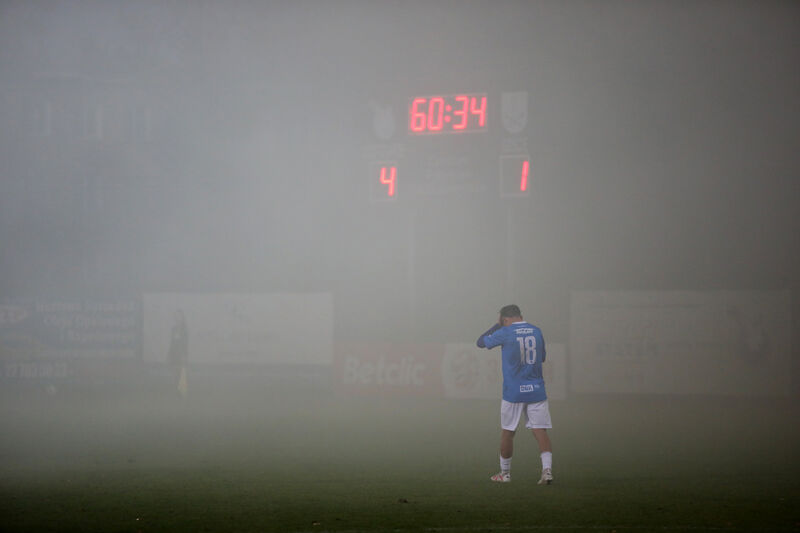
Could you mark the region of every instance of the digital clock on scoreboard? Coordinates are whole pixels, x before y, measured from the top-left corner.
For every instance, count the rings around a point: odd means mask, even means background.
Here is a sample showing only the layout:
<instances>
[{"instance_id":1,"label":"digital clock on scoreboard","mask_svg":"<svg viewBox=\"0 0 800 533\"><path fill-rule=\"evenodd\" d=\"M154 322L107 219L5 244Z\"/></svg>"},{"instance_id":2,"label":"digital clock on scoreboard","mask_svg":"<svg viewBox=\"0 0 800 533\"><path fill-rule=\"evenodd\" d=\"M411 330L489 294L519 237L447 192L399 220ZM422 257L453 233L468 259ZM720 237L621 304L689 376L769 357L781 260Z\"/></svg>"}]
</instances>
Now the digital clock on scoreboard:
<instances>
[{"instance_id":1,"label":"digital clock on scoreboard","mask_svg":"<svg viewBox=\"0 0 800 533\"><path fill-rule=\"evenodd\" d=\"M475 132L485 131L487 123L487 94L456 94L454 95L439 95L424 97L415 97L410 100L408 115L408 130L411 135L424 134Z\"/></svg>"},{"instance_id":2,"label":"digital clock on scoreboard","mask_svg":"<svg viewBox=\"0 0 800 533\"><path fill-rule=\"evenodd\" d=\"M370 182L369 195L372 201L394 201L400 198L486 192L505 197L528 196L533 182L533 173L528 147L528 92L472 92L427 93L423 96L400 96L370 102L373 142L364 146Z\"/></svg>"}]
</instances>

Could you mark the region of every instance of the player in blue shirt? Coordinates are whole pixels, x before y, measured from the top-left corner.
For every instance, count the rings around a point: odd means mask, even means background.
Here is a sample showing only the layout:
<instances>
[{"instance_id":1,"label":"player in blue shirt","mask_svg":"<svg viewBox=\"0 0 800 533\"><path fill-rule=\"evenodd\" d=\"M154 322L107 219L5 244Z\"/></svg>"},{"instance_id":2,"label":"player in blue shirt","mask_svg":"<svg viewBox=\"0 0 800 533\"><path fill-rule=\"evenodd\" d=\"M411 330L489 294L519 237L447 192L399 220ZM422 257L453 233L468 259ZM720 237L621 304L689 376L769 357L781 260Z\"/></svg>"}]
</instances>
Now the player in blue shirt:
<instances>
[{"instance_id":1,"label":"player in blue shirt","mask_svg":"<svg viewBox=\"0 0 800 533\"><path fill-rule=\"evenodd\" d=\"M542 465L542 474L538 484L552 484L552 446L546 430L552 427L544 381L542 375L542 364L546 358L545 344L541 330L537 327L523 320L519 307L515 305L507 305L501 309L498 323L481 335L477 342L478 347L490 349L502 345L503 396L501 406L501 428L500 458L501 472L491 477L492 481L507 482L511 480L510 474L511 460L513 453L513 440L523 412L526 417L526 427L531 429L540 449Z\"/></svg>"}]
</instances>

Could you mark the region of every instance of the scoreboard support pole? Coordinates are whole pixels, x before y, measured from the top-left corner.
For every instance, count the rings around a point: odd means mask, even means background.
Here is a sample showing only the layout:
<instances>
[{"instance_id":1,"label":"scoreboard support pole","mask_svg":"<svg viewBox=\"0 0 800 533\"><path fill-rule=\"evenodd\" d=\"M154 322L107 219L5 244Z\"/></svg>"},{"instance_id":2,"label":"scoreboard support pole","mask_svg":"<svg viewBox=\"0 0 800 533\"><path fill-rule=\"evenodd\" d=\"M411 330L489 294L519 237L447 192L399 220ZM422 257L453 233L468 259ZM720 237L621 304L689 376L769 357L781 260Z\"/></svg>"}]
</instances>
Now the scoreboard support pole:
<instances>
[{"instance_id":1,"label":"scoreboard support pole","mask_svg":"<svg viewBox=\"0 0 800 533\"><path fill-rule=\"evenodd\" d=\"M417 323L416 270L415 266L416 260L416 226L417 212L416 208L412 208L409 212L410 219L408 225L408 262L407 266L408 276L408 289L410 324L412 334L416 333Z\"/></svg>"},{"instance_id":2,"label":"scoreboard support pole","mask_svg":"<svg viewBox=\"0 0 800 533\"><path fill-rule=\"evenodd\" d=\"M516 275L516 271L514 257L514 236L513 213L513 207L509 203L506 213L506 235L505 258L506 265L505 286L505 300L509 302L514 301L519 297L514 294L514 282Z\"/></svg>"}]
</instances>

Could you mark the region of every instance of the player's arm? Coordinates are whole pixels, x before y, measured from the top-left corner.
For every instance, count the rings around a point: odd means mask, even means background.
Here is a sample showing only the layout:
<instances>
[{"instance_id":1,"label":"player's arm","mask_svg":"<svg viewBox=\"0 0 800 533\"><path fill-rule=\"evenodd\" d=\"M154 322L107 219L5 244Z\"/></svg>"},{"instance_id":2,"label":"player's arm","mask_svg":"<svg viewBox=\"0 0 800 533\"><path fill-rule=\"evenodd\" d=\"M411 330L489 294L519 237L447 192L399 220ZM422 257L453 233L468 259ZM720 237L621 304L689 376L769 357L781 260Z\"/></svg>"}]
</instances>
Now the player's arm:
<instances>
[{"instance_id":1,"label":"player's arm","mask_svg":"<svg viewBox=\"0 0 800 533\"><path fill-rule=\"evenodd\" d=\"M499 323L495 323L492 327L482 334L478 339L476 343L478 347L483 348L492 348L500 343L491 344L491 346L487 346L486 341L486 337L490 337L494 333L502 327Z\"/></svg>"},{"instance_id":2,"label":"player's arm","mask_svg":"<svg viewBox=\"0 0 800 533\"><path fill-rule=\"evenodd\" d=\"M542 355L541 360L543 362L545 362L546 358L546 347L543 335L542 337L541 342Z\"/></svg>"}]
</instances>

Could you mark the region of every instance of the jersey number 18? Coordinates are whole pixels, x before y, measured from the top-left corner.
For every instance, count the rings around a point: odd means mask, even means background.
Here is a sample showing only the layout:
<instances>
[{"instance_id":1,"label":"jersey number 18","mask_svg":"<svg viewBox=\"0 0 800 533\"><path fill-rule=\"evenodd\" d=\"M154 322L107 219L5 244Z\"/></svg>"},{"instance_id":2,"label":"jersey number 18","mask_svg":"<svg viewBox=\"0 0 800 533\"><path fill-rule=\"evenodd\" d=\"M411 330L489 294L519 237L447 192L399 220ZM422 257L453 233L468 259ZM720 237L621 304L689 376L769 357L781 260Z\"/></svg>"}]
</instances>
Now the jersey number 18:
<instances>
[{"instance_id":1,"label":"jersey number 18","mask_svg":"<svg viewBox=\"0 0 800 533\"><path fill-rule=\"evenodd\" d=\"M522 364L535 364L536 360L536 340L534 336L528 336L524 337L518 337L517 339L520 346L520 358Z\"/></svg>"}]
</instances>

